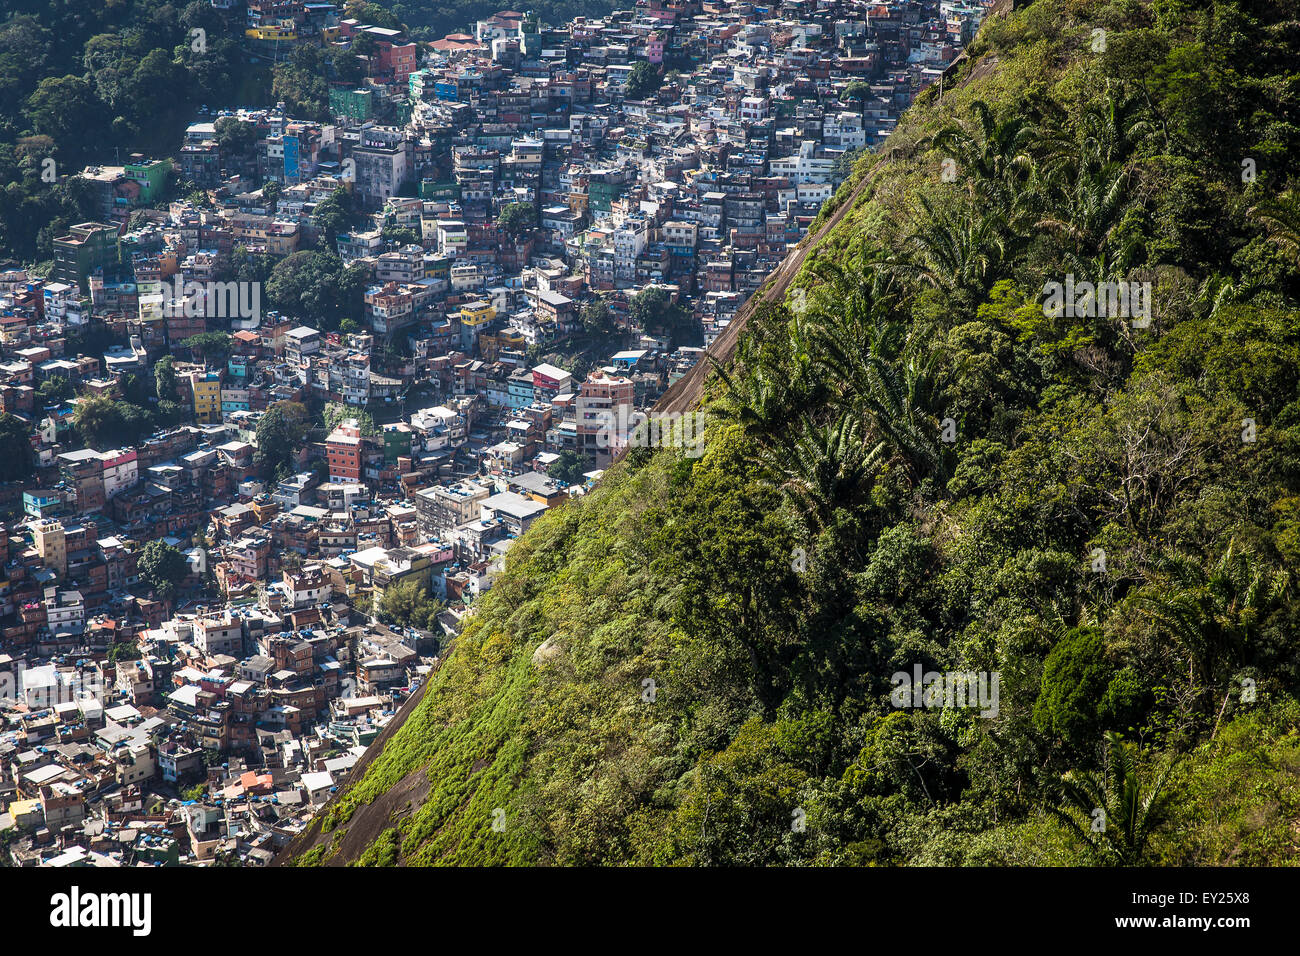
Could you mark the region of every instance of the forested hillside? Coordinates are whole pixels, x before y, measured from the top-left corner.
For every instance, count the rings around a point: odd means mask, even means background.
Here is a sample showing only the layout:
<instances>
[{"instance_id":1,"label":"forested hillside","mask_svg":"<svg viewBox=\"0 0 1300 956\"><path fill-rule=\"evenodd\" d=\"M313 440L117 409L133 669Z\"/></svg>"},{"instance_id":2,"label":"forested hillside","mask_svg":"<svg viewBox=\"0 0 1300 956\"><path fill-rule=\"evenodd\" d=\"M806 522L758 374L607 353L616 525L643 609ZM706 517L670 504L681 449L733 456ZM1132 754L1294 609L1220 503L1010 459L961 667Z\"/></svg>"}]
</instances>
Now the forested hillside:
<instances>
[{"instance_id":1,"label":"forested hillside","mask_svg":"<svg viewBox=\"0 0 1300 956\"><path fill-rule=\"evenodd\" d=\"M495 584L405 723L290 851L292 862L384 864L1252 864L1296 861L1300 758L1296 567L1300 552L1300 224L1296 3L1042 0L987 22L956 75L922 97L880 154L864 158L835 201L847 214L809 256L785 304L752 313L734 361L712 378L703 401L713 418L702 457L636 449L585 498L546 514L510 552L508 573ZM892 675L920 670L993 675L998 691L982 710L898 697ZM1052 308L1053 282L1077 291L1085 283L1134 283L1126 315L1082 297Z\"/></svg>"},{"instance_id":2,"label":"forested hillside","mask_svg":"<svg viewBox=\"0 0 1300 956\"><path fill-rule=\"evenodd\" d=\"M88 3L77 0L8 0L0 11L0 184L0 252L31 261L51 257L51 239L64 233L69 224L91 218L95 211L84 182L62 178L80 172L87 163L123 162L133 152L169 157L178 150L182 131L200 104L222 106L263 103L269 95L269 75L241 64L235 23L204 0L172 3L161 0L116 0Z\"/></svg>"}]
</instances>

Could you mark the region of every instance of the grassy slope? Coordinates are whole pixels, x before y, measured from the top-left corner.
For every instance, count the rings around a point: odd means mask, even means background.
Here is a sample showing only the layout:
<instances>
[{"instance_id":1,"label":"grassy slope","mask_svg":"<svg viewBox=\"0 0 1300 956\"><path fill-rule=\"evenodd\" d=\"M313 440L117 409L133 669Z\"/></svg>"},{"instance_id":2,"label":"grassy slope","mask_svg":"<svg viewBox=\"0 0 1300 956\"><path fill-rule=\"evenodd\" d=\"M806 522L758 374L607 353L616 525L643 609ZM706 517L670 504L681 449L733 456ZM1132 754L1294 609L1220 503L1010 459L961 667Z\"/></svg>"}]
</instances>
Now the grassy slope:
<instances>
[{"instance_id":1,"label":"grassy slope","mask_svg":"<svg viewBox=\"0 0 1300 956\"><path fill-rule=\"evenodd\" d=\"M673 616L692 584L658 550L662 532L693 520L692 505L710 502L706 489L744 486L746 448L721 425L711 434L706 455L683 481L682 463L663 453L639 467L616 466L591 496L544 516L511 552L508 574L493 588L414 713L364 773L290 850L305 863L512 864L539 862L713 862L704 832L736 824L771 849L761 860L780 859L789 807L800 802L825 755L817 719L790 714L769 719L729 681L729 661L702 660L709 652L684 637ZM915 158L917 142L953 116L967 116L972 99L1007 105L1048 86L1068 101L1071 88L1091 81L1084 46L1100 5L1070 0L1054 0L987 24L955 84L926 94L882 151L859 166L886 163L821 248L831 256L887 229L911 189L938 172ZM1180 764L1174 820L1161 852L1169 863L1281 862L1300 854L1290 821L1300 799L1294 780L1300 756L1295 709L1284 703L1268 711L1229 719L1213 742L1201 744ZM1015 821L949 819L936 809L926 831L895 837L913 862L1054 864L1077 861L1075 850L1053 818L1033 812ZM867 755L888 753L889 717L868 734L869 744L844 776L846 787L867 786L875 773ZM829 862L871 858L872 846L832 846L818 857ZM1102 7L1106 26L1124 26L1116 7ZM835 202L850 202L855 181L843 187ZM657 684L654 702L645 699L645 680Z\"/></svg>"}]
</instances>

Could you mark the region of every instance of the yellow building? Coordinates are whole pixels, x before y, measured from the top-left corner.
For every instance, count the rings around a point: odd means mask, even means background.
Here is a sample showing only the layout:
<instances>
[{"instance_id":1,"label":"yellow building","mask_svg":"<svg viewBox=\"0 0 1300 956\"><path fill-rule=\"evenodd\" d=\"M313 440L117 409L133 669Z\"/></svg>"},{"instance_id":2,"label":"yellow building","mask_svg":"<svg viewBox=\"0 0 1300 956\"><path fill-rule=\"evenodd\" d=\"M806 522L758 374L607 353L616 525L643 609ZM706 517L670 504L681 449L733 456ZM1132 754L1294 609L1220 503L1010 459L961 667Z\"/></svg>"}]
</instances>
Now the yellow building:
<instances>
[{"instance_id":1,"label":"yellow building","mask_svg":"<svg viewBox=\"0 0 1300 956\"><path fill-rule=\"evenodd\" d=\"M16 800L9 804L7 811L16 826L21 829L38 826L43 822L44 816L39 798L38 799Z\"/></svg>"},{"instance_id":2,"label":"yellow building","mask_svg":"<svg viewBox=\"0 0 1300 956\"><path fill-rule=\"evenodd\" d=\"M475 302L461 306L460 317L463 324L474 328L478 328L491 322L496 316L496 310L490 303Z\"/></svg>"},{"instance_id":3,"label":"yellow building","mask_svg":"<svg viewBox=\"0 0 1300 956\"><path fill-rule=\"evenodd\" d=\"M294 27L271 24L250 28L245 31L245 36L253 40L272 41L293 41L298 38Z\"/></svg>"},{"instance_id":4,"label":"yellow building","mask_svg":"<svg viewBox=\"0 0 1300 956\"><path fill-rule=\"evenodd\" d=\"M220 423L222 419L221 406L221 387L220 376L214 372L194 372L190 377L192 402L196 421L201 424L211 424Z\"/></svg>"},{"instance_id":5,"label":"yellow building","mask_svg":"<svg viewBox=\"0 0 1300 956\"><path fill-rule=\"evenodd\" d=\"M60 577L65 576L67 571L66 540L64 526L56 519L46 519L34 523L32 528L34 548L41 556L43 566L58 573Z\"/></svg>"}]
</instances>

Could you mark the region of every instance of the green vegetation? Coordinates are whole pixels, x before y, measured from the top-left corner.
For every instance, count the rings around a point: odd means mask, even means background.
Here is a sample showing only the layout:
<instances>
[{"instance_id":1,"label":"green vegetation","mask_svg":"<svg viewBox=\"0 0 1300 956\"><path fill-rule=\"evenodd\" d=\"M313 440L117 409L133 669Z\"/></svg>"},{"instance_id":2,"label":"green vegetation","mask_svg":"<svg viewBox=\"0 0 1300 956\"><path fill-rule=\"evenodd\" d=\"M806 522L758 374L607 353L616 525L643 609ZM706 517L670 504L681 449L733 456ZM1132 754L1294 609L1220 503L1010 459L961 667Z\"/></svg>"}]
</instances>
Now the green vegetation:
<instances>
[{"instance_id":1,"label":"green vegetation","mask_svg":"<svg viewBox=\"0 0 1300 956\"><path fill-rule=\"evenodd\" d=\"M25 479L31 475L35 462L28 426L12 414L4 413L0 415L0 481L15 481Z\"/></svg>"},{"instance_id":2,"label":"green vegetation","mask_svg":"<svg viewBox=\"0 0 1300 956\"><path fill-rule=\"evenodd\" d=\"M638 61L633 66L628 75L624 92L627 99L634 100L646 99L657 91L662 83L662 78L656 68L647 61Z\"/></svg>"},{"instance_id":3,"label":"green vegetation","mask_svg":"<svg viewBox=\"0 0 1300 956\"><path fill-rule=\"evenodd\" d=\"M579 311L579 317L584 330L588 335L597 336L611 334L614 330L614 317L611 308L602 298L595 298L583 304Z\"/></svg>"},{"instance_id":4,"label":"green vegetation","mask_svg":"<svg viewBox=\"0 0 1300 956\"><path fill-rule=\"evenodd\" d=\"M594 469L595 465L594 461L589 457L570 449L566 449L560 452L558 459L547 469L550 477L569 484L583 484L585 473Z\"/></svg>"},{"instance_id":5,"label":"green vegetation","mask_svg":"<svg viewBox=\"0 0 1300 956\"><path fill-rule=\"evenodd\" d=\"M155 395L160 401L174 399L176 394L176 379L174 361L171 355L165 355L154 364Z\"/></svg>"},{"instance_id":6,"label":"green vegetation","mask_svg":"<svg viewBox=\"0 0 1300 956\"><path fill-rule=\"evenodd\" d=\"M342 422L352 419L356 421L363 436L374 436L380 434L380 430L371 415L363 409L337 402L327 402L322 409L322 421L324 430L327 435Z\"/></svg>"},{"instance_id":7,"label":"green vegetation","mask_svg":"<svg viewBox=\"0 0 1300 956\"><path fill-rule=\"evenodd\" d=\"M347 231L351 227L352 219L349 196L345 189L340 188L336 190L327 198L318 204L313 214L313 223L318 234L318 246L324 251L335 251L337 236Z\"/></svg>"},{"instance_id":8,"label":"green vegetation","mask_svg":"<svg viewBox=\"0 0 1300 956\"><path fill-rule=\"evenodd\" d=\"M335 331L344 317L362 315L368 274L364 266L357 264L345 268L338 256L332 252L304 250L288 256L276 263L267 280L266 291L273 308L324 331Z\"/></svg>"},{"instance_id":9,"label":"green vegetation","mask_svg":"<svg viewBox=\"0 0 1300 956\"><path fill-rule=\"evenodd\" d=\"M668 334L675 345L703 345L702 341L688 341L693 336L698 340L699 336L690 312L685 306L673 301L670 291L660 286L648 286L631 298L629 305L629 315L632 326L642 328L653 334Z\"/></svg>"},{"instance_id":10,"label":"green vegetation","mask_svg":"<svg viewBox=\"0 0 1300 956\"><path fill-rule=\"evenodd\" d=\"M112 643L108 649L107 658L110 663L116 663L124 661L140 660L143 655L135 641L128 640Z\"/></svg>"},{"instance_id":11,"label":"green vegetation","mask_svg":"<svg viewBox=\"0 0 1300 956\"><path fill-rule=\"evenodd\" d=\"M293 402L280 402L270 406L258 420L255 436L257 446L254 455L254 462L257 467L277 480L292 474L295 457L301 449L311 422L307 409L302 404Z\"/></svg>"},{"instance_id":12,"label":"green vegetation","mask_svg":"<svg viewBox=\"0 0 1300 956\"><path fill-rule=\"evenodd\" d=\"M56 405L74 396L74 391L69 381L65 376L54 374L41 383L36 392L37 401L43 406Z\"/></svg>"},{"instance_id":13,"label":"green vegetation","mask_svg":"<svg viewBox=\"0 0 1300 956\"><path fill-rule=\"evenodd\" d=\"M208 331L186 338L180 343L182 347L188 349L194 361L203 363L211 367L220 368L224 366L231 350L232 340L228 333L217 331Z\"/></svg>"},{"instance_id":14,"label":"green vegetation","mask_svg":"<svg viewBox=\"0 0 1300 956\"><path fill-rule=\"evenodd\" d=\"M103 395L79 400L74 411L73 421L78 432L89 446L100 451L134 444L143 436L153 432L157 424L156 417L148 409L128 401L111 399Z\"/></svg>"},{"instance_id":15,"label":"green vegetation","mask_svg":"<svg viewBox=\"0 0 1300 956\"><path fill-rule=\"evenodd\" d=\"M359 862L430 864L1278 864L1300 860L1300 777L1300 607L1291 573L1300 555L1300 218L1291 7L1247 2L1041 0L986 24L957 80L924 95L880 153L864 157L833 205L847 214L809 257L786 304L766 304L751 315L735 359L710 382L705 399L713 416L701 458L666 449L627 457L587 495L543 515L522 538L408 720L326 812L305 860L328 861L343 832L361 830L378 847ZM894 704L895 674L913 669L998 675L997 710ZM1049 282L1150 282L1151 318L1044 309ZM428 795L407 814L392 816L382 797L411 775L427 777ZM1093 28L1107 30L1106 50L1092 52Z\"/></svg>"},{"instance_id":16,"label":"green vegetation","mask_svg":"<svg viewBox=\"0 0 1300 956\"><path fill-rule=\"evenodd\" d=\"M431 596L427 585L416 581L407 581L384 588L375 607L375 613L381 622L397 628L410 627L425 630L438 630L437 615L443 610L443 606Z\"/></svg>"},{"instance_id":17,"label":"green vegetation","mask_svg":"<svg viewBox=\"0 0 1300 956\"><path fill-rule=\"evenodd\" d=\"M517 237L522 236L537 226L538 218L535 206L531 203L514 202L506 204L498 215L497 224L506 232L512 236Z\"/></svg>"},{"instance_id":18,"label":"green vegetation","mask_svg":"<svg viewBox=\"0 0 1300 956\"><path fill-rule=\"evenodd\" d=\"M240 63L237 38L223 15L205 1L127 0L90 4L51 3L46 0L14 0L5 4L0 31L0 177L0 249L27 261L51 258L53 238L64 234L69 225L96 217L94 203L86 182L64 178L80 172L87 163L106 161L116 149L160 157L170 156L198 104L228 102L235 98L237 74L249 69Z\"/></svg>"},{"instance_id":19,"label":"green vegetation","mask_svg":"<svg viewBox=\"0 0 1300 956\"><path fill-rule=\"evenodd\" d=\"M360 83L364 76L364 66L356 57L356 52L363 52L360 47L355 51L337 47L324 48L308 45L299 45L288 59L273 68L271 91L274 98L284 103L293 116L327 122L332 118L329 109L329 79L334 78L354 84Z\"/></svg>"},{"instance_id":20,"label":"green vegetation","mask_svg":"<svg viewBox=\"0 0 1300 956\"><path fill-rule=\"evenodd\" d=\"M189 801L201 801L207 793L207 787L206 783L197 783L182 790L181 795L182 800Z\"/></svg>"},{"instance_id":21,"label":"green vegetation","mask_svg":"<svg viewBox=\"0 0 1300 956\"><path fill-rule=\"evenodd\" d=\"M189 575L188 559L175 547L160 540L154 540L146 544L138 560L138 569L141 580L158 594L163 600L169 600L174 596L177 585Z\"/></svg>"}]
</instances>

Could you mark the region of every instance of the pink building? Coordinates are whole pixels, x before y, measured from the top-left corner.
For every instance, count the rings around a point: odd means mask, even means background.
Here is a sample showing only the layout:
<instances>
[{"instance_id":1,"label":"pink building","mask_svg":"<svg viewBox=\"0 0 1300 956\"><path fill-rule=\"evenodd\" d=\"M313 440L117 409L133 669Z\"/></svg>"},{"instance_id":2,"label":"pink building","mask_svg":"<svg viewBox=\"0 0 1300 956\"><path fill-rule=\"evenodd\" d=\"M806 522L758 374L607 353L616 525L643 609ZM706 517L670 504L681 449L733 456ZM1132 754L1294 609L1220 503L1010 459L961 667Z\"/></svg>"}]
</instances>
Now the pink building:
<instances>
[{"instance_id":1,"label":"pink building","mask_svg":"<svg viewBox=\"0 0 1300 956\"><path fill-rule=\"evenodd\" d=\"M662 34L656 32L649 35L646 42L646 57L649 63L657 65L662 63L664 51L664 39Z\"/></svg>"}]
</instances>

